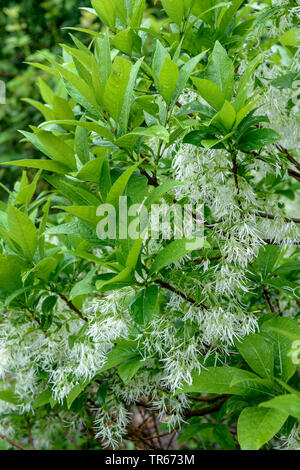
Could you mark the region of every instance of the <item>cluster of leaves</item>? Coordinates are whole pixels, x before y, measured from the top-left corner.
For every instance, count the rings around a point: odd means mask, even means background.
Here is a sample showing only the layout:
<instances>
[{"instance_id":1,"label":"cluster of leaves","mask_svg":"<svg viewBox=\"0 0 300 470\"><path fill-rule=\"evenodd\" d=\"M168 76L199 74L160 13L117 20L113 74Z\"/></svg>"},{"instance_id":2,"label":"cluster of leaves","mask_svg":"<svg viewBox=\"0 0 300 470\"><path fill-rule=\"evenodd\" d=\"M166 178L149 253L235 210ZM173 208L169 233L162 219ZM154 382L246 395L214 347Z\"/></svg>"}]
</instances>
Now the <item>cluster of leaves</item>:
<instances>
[{"instance_id":1,"label":"cluster of leaves","mask_svg":"<svg viewBox=\"0 0 300 470\"><path fill-rule=\"evenodd\" d=\"M233 0L230 5L213 1L163 0L162 5L168 17L159 29L144 21L145 0L92 0L92 7L106 28L102 32L73 27L71 31L89 35L90 44L72 35L73 45L62 45L62 55L58 60L47 54L47 63L33 62L33 66L54 78L58 84L55 91L40 77L39 86L43 102L26 98L44 117L44 123L22 132L25 139L44 156L39 159L18 159L10 164L39 170L31 181L25 173L9 194L8 203L0 205L0 294L3 316L13 322L14 326L29 322L49 340L60 330L67 334L70 350L84 339L90 320L84 305L91 299L103 298L123 288L132 289L128 304L131 324L127 338L116 339L102 366L91 379L79 381L61 402L52 393L48 370L39 370L38 380L44 391L34 396L29 415L32 421L54 413L70 412L90 422L94 405L105 408L107 394L116 375L129 387L137 373L148 367L154 377L162 367L159 357L146 357L141 345L151 331L153 317L162 315L172 293L202 311L215 307L214 292L210 297L210 306L205 305L207 297L200 291L191 295L179 288L187 282L205 281L207 274L196 269L200 259L211 260L213 272L222 255L212 227L217 222L207 205L206 210L205 238L188 244L185 239L172 241L160 240L161 246L155 255L148 252L142 229L138 240L110 239L102 240L97 237L96 228L101 218L97 214L97 207L103 203L119 208L119 197L126 195L131 203L138 203L147 208L158 202L172 203L177 186L183 184L172 177L172 145L182 142L203 149L224 150L232 166L237 205L243 218L243 193L238 181L243 178L264 194L291 190L291 177L300 175L283 163L279 179L263 177L259 184L254 181L247 164L258 157L267 163L276 158L262 153L265 147L280 141L281 136L269 126L267 117L257 112L264 89L259 80L253 80L253 74L271 47L267 40L258 55L255 46L257 32L281 10L288 11L294 4L252 12L251 3ZM292 347L300 338L297 314L287 318L275 302L281 295L294 306L299 300L299 249L292 247L288 249L265 240L255 260L247 268L247 279L251 286L244 299L250 312L256 312L260 328L258 333L250 335L232 345L224 367L213 366L219 355L211 354L202 371L192 372L193 381L174 391L167 390L170 398L187 393L192 404L181 412L188 423L183 426L179 442L184 446L232 449L256 449L273 446L269 442L277 432L287 437L300 416L300 387ZM197 325L179 310L175 319L176 337L185 342L197 335ZM0 400L22 405L22 398L4 385ZM297 166L297 160L281 147L274 147L282 162L286 157ZM246 68L239 74L244 43L249 49ZM183 105L179 99L187 89L196 98ZM282 223L298 223L299 219L287 217L282 203ZM44 191L37 191L37 185L41 177L49 185ZM75 334L68 324L79 318L80 328ZM176 263L187 255L189 259L182 269L176 269ZM289 54L295 53L296 42L285 45ZM274 219L257 207L257 217ZM81 448L92 439L89 435L76 444ZM60 310L62 300L71 317ZM178 288L170 282L179 276ZM204 364L204 356L199 354L199 364ZM290 79L284 76L278 86ZM96 438L91 447L99 445ZM186 199L176 201L183 205Z\"/></svg>"},{"instance_id":2,"label":"cluster of leaves","mask_svg":"<svg viewBox=\"0 0 300 470\"><path fill-rule=\"evenodd\" d=\"M22 155L34 154L31 146L21 143L17 130L25 128L30 124L39 122L39 114L23 102L22 98L38 99L39 93L36 82L43 74L27 67L25 61L31 58L37 58L43 60L39 50L43 50L45 54L55 54L58 49L58 44L67 37L67 32L61 28L81 24L87 27L91 27L96 17L78 8L90 6L88 1L60 0L53 2L46 1L38 3L31 0L18 1L7 1L0 15L0 35L2 47L0 65L0 79L4 81L6 86L6 106L0 108L0 125L1 135L0 144L1 162L22 157ZM0 175L1 182L11 188L19 173L14 169L2 169ZM1 197L5 194L1 188ZM53 80L52 85L56 85Z\"/></svg>"}]
</instances>

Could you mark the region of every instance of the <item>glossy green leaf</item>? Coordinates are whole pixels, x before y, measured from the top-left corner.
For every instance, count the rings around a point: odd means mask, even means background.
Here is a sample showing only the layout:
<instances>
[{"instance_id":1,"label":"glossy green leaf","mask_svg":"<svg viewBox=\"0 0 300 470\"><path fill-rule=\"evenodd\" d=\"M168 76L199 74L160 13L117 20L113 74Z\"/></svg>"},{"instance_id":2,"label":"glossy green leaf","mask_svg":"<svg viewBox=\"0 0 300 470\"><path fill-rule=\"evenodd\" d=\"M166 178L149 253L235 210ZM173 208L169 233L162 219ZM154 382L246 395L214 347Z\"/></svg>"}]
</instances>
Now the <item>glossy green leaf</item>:
<instances>
[{"instance_id":1,"label":"glossy green leaf","mask_svg":"<svg viewBox=\"0 0 300 470\"><path fill-rule=\"evenodd\" d=\"M170 19L174 22L179 26L181 23L183 19L184 15L184 1L182 0L162 0L162 3L163 7Z\"/></svg>"},{"instance_id":2,"label":"glossy green leaf","mask_svg":"<svg viewBox=\"0 0 300 470\"><path fill-rule=\"evenodd\" d=\"M259 406L262 407L271 408L290 415L296 418L296 419L300 419L300 397L292 394L284 394L286 395L281 395L274 398L268 401L260 403Z\"/></svg>"},{"instance_id":3,"label":"glossy green leaf","mask_svg":"<svg viewBox=\"0 0 300 470\"><path fill-rule=\"evenodd\" d=\"M280 140L281 136L275 131L271 129L264 128L262 129L254 129L249 131L245 134L242 137L239 141L238 145L241 150L250 151L256 150L276 142Z\"/></svg>"},{"instance_id":4,"label":"glossy green leaf","mask_svg":"<svg viewBox=\"0 0 300 470\"><path fill-rule=\"evenodd\" d=\"M153 285L141 290L132 302L130 306L130 311L133 318L135 322L141 325L147 325L151 320L153 316L158 313L159 306L158 303L158 295L159 291L158 286Z\"/></svg>"},{"instance_id":5,"label":"glossy green leaf","mask_svg":"<svg viewBox=\"0 0 300 470\"><path fill-rule=\"evenodd\" d=\"M193 381L191 385L185 384L181 390L186 393L212 393L221 394L244 395L260 394L264 388L265 382L254 374L252 372L228 366L229 367L209 367L193 373L192 375Z\"/></svg>"},{"instance_id":6,"label":"glossy green leaf","mask_svg":"<svg viewBox=\"0 0 300 470\"><path fill-rule=\"evenodd\" d=\"M186 239L176 240L170 243L158 253L151 267L149 272L149 276L158 273L162 269L167 266L175 262L192 251L202 248L209 245L204 240L199 238L200 239L191 239L193 240Z\"/></svg>"},{"instance_id":7,"label":"glossy green leaf","mask_svg":"<svg viewBox=\"0 0 300 470\"><path fill-rule=\"evenodd\" d=\"M293 338L300 338L300 327L296 322L290 318L276 318L264 322L261 327L261 334L268 340L274 344L274 358L275 362L274 371L275 376L287 382L296 371L297 365L293 363L291 355L289 354L292 348Z\"/></svg>"},{"instance_id":8,"label":"glossy green leaf","mask_svg":"<svg viewBox=\"0 0 300 470\"><path fill-rule=\"evenodd\" d=\"M236 345L240 353L251 368L251 369L262 377L272 377L274 365L273 350L272 346L259 334L251 334L239 342L236 342Z\"/></svg>"},{"instance_id":9,"label":"glossy green leaf","mask_svg":"<svg viewBox=\"0 0 300 470\"><path fill-rule=\"evenodd\" d=\"M222 107L225 101L225 97L221 89L216 84L211 81L204 79L196 78L192 78L192 80L197 89L199 93L206 102L215 109L219 111Z\"/></svg>"},{"instance_id":10,"label":"glossy green leaf","mask_svg":"<svg viewBox=\"0 0 300 470\"><path fill-rule=\"evenodd\" d=\"M142 366L144 362L140 357L136 357L131 359L118 367L118 373L120 377L126 385L128 384L137 372Z\"/></svg>"},{"instance_id":11,"label":"glossy green leaf","mask_svg":"<svg viewBox=\"0 0 300 470\"><path fill-rule=\"evenodd\" d=\"M242 450L258 450L265 444L273 438L275 434L279 431L285 422L288 416L285 412L269 408L248 407L243 410L238 421L238 440Z\"/></svg>"},{"instance_id":12,"label":"glossy green leaf","mask_svg":"<svg viewBox=\"0 0 300 470\"><path fill-rule=\"evenodd\" d=\"M166 57L160 72L159 78L160 90L163 97L168 104L170 104L176 88L178 79L179 71L177 65L173 61Z\"/></svg>"}]
</instances>

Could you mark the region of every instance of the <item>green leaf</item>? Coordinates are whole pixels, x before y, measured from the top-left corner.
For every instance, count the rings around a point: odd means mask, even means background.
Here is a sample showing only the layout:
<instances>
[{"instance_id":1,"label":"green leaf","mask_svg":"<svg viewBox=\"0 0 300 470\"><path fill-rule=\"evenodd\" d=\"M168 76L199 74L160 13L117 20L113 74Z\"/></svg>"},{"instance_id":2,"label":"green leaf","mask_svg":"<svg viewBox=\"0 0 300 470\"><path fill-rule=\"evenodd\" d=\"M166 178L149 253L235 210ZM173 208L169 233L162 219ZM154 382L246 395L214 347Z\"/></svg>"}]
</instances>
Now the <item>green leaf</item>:
<instances>
[{"instance_id":1,"label":"green leaf","mask_svg":"<svg viewBox=\"0 0 300 470\"><path fill-rule=\"evenodd\" d=\"M158 286L153 285L141 290L130 305L130 311L133 318L136 323L142 325L148 325L154 315L158 313L159 309L158 299L158 295L159 291Z\"/></svg>"},{"instance_id":2,"label":"green leaf","mask_svg":"<svg viewBox=\"0 0 300 470\"><path fill-rule=\"evenodd\" d=\"M226 10L219 24L218 28L222 33L225 32L230 23L233 19L235 14L244 1L242 0L232 0L230 5L228 6L230 7L226 7Z\"/></svg>"},{"instance_id":3,"label":"green leaf","mask_svg":"<svg viewBox=\"0 0 300 470\"><path fill-rule=\"evenodd\" d=\"M140 161L125 171L116 181L110 189L110 190L107 196L106 201L107 204L112 204L116 209L119 205L119 197L123 195L128 182L133 173L138 167L142 162L143 161Z\"/></svg>"},{"instance_id":4,"label":"green leaf","mask_svg":"<svg viewBox=\"0 0 300 470\"><path fill-rule=\"evenodd\" d=\"M273 374L274 363L273 354L273 349L270 345L261 335L257 334L251 334L245 338L240 342L236 342L236 345L240 353L251 368L255 372L262 377L271 377Z\"/></svg>"},{"instance_id":5,"label":"green leaf","mask_svg":"<svg viewBox=\"0 0 300 470\"><path fill-rule=\"evenodd\" d=\"M55 119L56 116L53 110L39 102L28 98L23 98L22 102L23 101L30 104L41 112L46 120L50 120Z\"/></svg>"},{"instance_id":6,"label":"green leaf","mask_svg":"<svg viewBox=\"0 0 300 470\"><path fill-rule=\"evenodd\" d=\"M210 122L209 125L215 126L221 129L221 132L223 129L227 132L231 131L234 125L236 118L236 113L234 108L226 99L221 109L214 117Z\"/></svg>"},{"instance_id":7,"label":"green leaf","mask_svg":"<svg viewBox=\"0 0 300 470\"><path fill-rule=\"evenodd\" d=\"M133 269L130 265L130 267L126 267L118 274L114 277L107 281L102 281L100 280L96 281L96 287L98 290L103 292L107 290L111 290L129 285L131 282L133 274Z\"/></svg>"},{"instance_id":8,"label":"green leaf","mask_svg":"<svg viewBox=\"0 0 300 470\"><path fill-rule=\"evenodd\" d=\"M93 261L92 262L100 265L108 269L113 271L120 272L122 269L121 265L114 263L106 262L102 259L90 253L79 250L77 250L74 252L70 251L69 253L75 257L79 257L85 260Z\"/></svg>"},{"instance_id":9,"label":"green leaf","mask_svg":"<svg viewBox=\"0 0 300 470\"><path fill-rule=\"evenodd\" d=\"M88 384L88 382L84 382L86 383L76 385L69 393L67 397L67 405L68 409L70 409L72 405L72 404L75 400L84 390Z\"/></svg>"},{"instance_id":10,"label":"green leaf","mask_svg":"<svg viewBox=\"0 0 300 470\"><path fill-rule=\"evenodd\" d=\"M114 139L114 138L112 134L107 128L100 124L96 122L85 121L67 120L54 120L52 121L48 121L40 125L40 127L42 127L46 125L49 125L56 124L62 127L67 126L72 126L81 127L91 132L95 132L96 133L100 136L113 143Z\"/></svg>"},{"instance_id":11,"label":"green leaf","mask_svg":"<svg viewBox=\"0 0 300 470\"><path fill-rule=\"evenodd\" d=\"M86 163L80 170L77 174L76 176L77 178L87 182L99 183L100 177L102 170L103 162L104 164L105 155L96 158Z\"/></svg>"},{"instance_id":12,"label":"green leaf","mask_svg":"<svg viewBox=\"0 0 300 470\"><path fill-rule=\"evenodd\" d=\"M69 200L77 205L88 205L97 207L101 201L99 197L93 192L87 189L85 185L80 184L72 179L67 177L57 176L44 176L45 180L52 185L65 197Z\"/></svg>"},{"instance_id":13,"label":"green leaf","mask_svg":"<svg viewBox=\"0 0 300 470\"><path fill-rule=\"evenodd\" d=\"M50 389L46 389L46 390L39 394L32 405L34 409L44 406L46 404L48 404L52 396L52 393Z\"/></svg>"},{"instance_id":14,"label":"green leaf","mask_svg":"<svg viewBox=\"0 0 300 470\"><path fill-rule=\"evenodd\" d=\"M21 275L22 271L26 268L26 264L22 260L16 256L9 254L0 254L0 290L3 290L9 294L22 288L22 284Z\"/></svg>"},{"instance_id":15,"label":"green leaf","mask_svg":"<svg viewBox=\"0 0 300 470\"><path fill-rule=\"evenodd\" d=\"M44 314L51 313L53 310L57 302L58 298L56 295L50 295L44 299L42 304L41 309Z\"/></svg>"},{"instance_id":16,"label":"green leaf","mask_svg":"<svg viewBox=\"0 0 300 470\"><path fill-rule=\"evenodd\" d=\"M36 277L45 281L48 281L49 277L55 270L58 263L58 261L53 257L47 257L38 262L38 264L30 271L34 273Z\"/></svg>"},{"instance_id":17,"label":"green leaf","mask_svg":"<svg viewBox=\"0 0 300 470\"><path fill-rule=\"evenodd\" d=\"M89 149L88 134L86 129L82 127L77 126L75 133L75 151L80 161L84 164L88 162L89 160Z\"/></svg>"},{"instance_id":18,"label":"green leaf","mask_svg":"<svg viewBox=\"0 0 300 470\"><path fill-rule=\"evenodd\" d=\"M252 74L263 58L266 54L266 52L265 52L258 54L247 66L243 74L240 79L237 91L237 94L236 99L238 100L239 95L241 94L248 83L250 78Z\"/></svg>"},{"instance_id":19,"label":"green leaf","mask_svg":"<svg viewBox=\"0 0 300 470\"><path fill-rule=\"evenodd\" d=\"M279 89L283 89L292 88L294 81L298 79L299 75L297 72L290 72L288 73L283 75L271 81L271 85Z\"/></svg>"},{"instance_id":20,"label":"green leaf","mask_svg":"<svg viewBox=\"0 0 300 470\"><path fill-rule=\"evenodd\" d=\"M36 130L36 135L38 139L46 150L48 155L53 159L72 169L76 169L76 163L74 151L70 146L63 142L63 140L50 132L40 130Z\"/></svg>"},{"instance_id":21,"label":"green leaf","mask_svg":"<svg viewBox=\"0 0 300 470\"><path fill-rule=\"evenodd\" d=\"M243 135L238 144L238 148L242 150L249 151L260 149L265 146L276 142L281 140L281 136L277 132L271 129L263 128L261 129L254 129L249 131Z\"/></svg>"},{"instance_id":22,"label":"green leaf","mask_svg":"<svg viewBox=\"0 0 300 470\"><path fill-rule=\"evenodd\" d=\"M216 84L211 81L194 77L192 80L202 98L211 106L218 111L222 108L225 101L225 97L222 91Z\"/></svg>"},{"instance_id":23,"label":"green leaf","mask_svg":"<svg viewBox=\"0 0 300 470\"><path fill-rule=\"evenodd\" d=\"M248 407L243 410L238 421L238 440L242 450L258 450L266 443L271 440L274 436L281 428L289 415L284 412L269 408Z\"/></svg>"},{"instance_id":24,"label":"green leaf","mask_svg":"<svg viewBox=\"0 0 300 470\"><path fill-rule=\"evenodd\" d=\"M281 252L281 247L274 245L268 245L260 248L258 256L255 261L253 265L254 269L262 274L263 279L266 279L273 269L278 259Z\"/></svg>"},{"instance_id":25,"label":"green leaf","mask_svg":"<svg viewBox=\"0 0 300 470\"><path fill-rule=\"evenodd\" d=\"M138 0L138 3L134 2L132 4L130 15L130 26L134 29L136 29L140 27L143 17L144 10L145 4L145 0ZM136 5L135 9L134 10L135 3Z\"/></svg>"},{"instance_id":26,"label":"green leaf","mask_svg":"<svg viewBox=\"0 0 300 470\"><path fill-rule=\"evenodd\" d=\"M233 436L229 430L227 425L223 424L217 424L214 429L213 435L216 440L220 446L222 450L235 450L236 448L236 442Z\"/></svg>"},{"instance_id":27,"label":"green leaf","mask_svg":"<svg viewBox=\"0 0 300 470\"><path fill-rule=\"evenodd\" d=\"M114 29L116 20L116 0L92 0L92 4L94 9L95 9L98 16L104 24L108 26L113 29Z\"/></svg>"},{"instance_id":28,"label":"green leaf","mask_svg":"<svg viewBox=\"0 0 300 470\"><path fill-rule=\"evenodd\" d=\"M104 105L108 112L112 116L116 123L118 122L122 109L126 92L130 77L132 67L131 63L127 60L121 57L117 56L114 61L113 66L112 73L107 82L105 87L104 96Z\"/></svg>"},{"instance_id":29,"label":"green leaf","mask_svg":"<svg viewBox=\"0 0 300 470\"><path fill-rule=\"evenodd\" d=\"M188 143L196 146L203 147L203 142L204 140L208 140L211 136L217 132L217 128L204 126L200 128L185 135L184 140L183 138L183 143Z\"/></svg>"},{"instance_id":30,"label":"green leaf","mask_svg":"<svg viewBox=\"0 0 300 470\"><path fill-rule=\"evenodd\" d=\"M281 36L280 40L281 44L285 46L289 46L296 47L300 45L300 34L298 26L293 28L287 31Z\"/></svg>"},{"instance_id":31,"label":"green leaf","mask_svg":"<svg viewBox=\"0 0 300 470\"><path fill-rule=\"evenodd\" d=\"M141 248L143 243L144 233L134 242L134 243L132 247L129 252L126 262L126 267L132 270L132 272L135 268L137 264L140 254Z\"/></svg>"},{"instance_id":32,"label":"green leaf","mask_svg":"<svg viewBox=\"0 0 300 470\"><path fill-rule=\"evenodd\" d=\"M165 58L171 58L169 53L167 49L163 47L163 46L159 40L157 40L156 43L156 47L152 63L152 69L155 80L157 80L157 83L159 83L158 79L159 79L160 72L164 62Z\"/></svg>"},{"instance_id":33,"label":"green leaf","mask_svg":"<svg viewBox=\"0 0 300 470\"><path fill-rule=\"evenodd\" d=\"M46 331L51 327L53 320L53 315L49 313L47 314L43 314L41 315L41 319L40 324L42 331Z\"/></svg>"},{"instance_id":34,"label":"green leaf","mask_svg":"<svg viewBox=\"0 0 300 470\"><path fill-rule=\"evenodd\" d=\"M9 235L13 241L17 243L22 250L24 255L28 260L32 260L36 251L38 243L37 234L37 230L34 224L29 217L19 210L10 204L8 206L8 217Z\"/></svg>"},{"instance_id":35,"label":"green leaf","mask_svg":"<svg viewBox=\"0 0 300 470\"><path fill-rule=\"evenodd\" d=\"M260 403L258 407L262 407L271 408L277 410L290 415L296 418L296 419L300 419L300 397L292 394L284 394L286 395L281 395L274 398L268 401Z\"/></svg>"},{"instance_id":36,"label":"green leaf","mask_svg":"<svg viewBox=\"0 0 300 470\"><path fill-rule=\"evenodd\" d=\"M171 107L176 103L179 97L186 85L192 73L197 65L200 61L205 55L207 51L203 51L203 52L192 58L182 66L179 72L176 89L171 103Z\"/></svg>"},{"instance_id":37,"label":"green leaf","mask_svg":"<svg viewBox=\"0 0 300 470\"><path fill-rule=\"evenodd\" d=\"M261 98L260 97L252 101L240 109L237 113L236 122L234 128L235 130L239 125L246 117L253 107ZM268 118L263 117L265 118L262 119L268 121ZM258 117L254 118L257 119L257 118Z\"/></svg>"},{"instance_id":38,"label":"green leaf","mask_svg":"<svg viewBox=\"0 0 300 470\"><path fill-rule=\"evenodd\" d=\"M171 20L177 24L179 26L180 26L184 16L184 1L182 0L162 0L162 4L165 11Z\"/></svg>"},{"instance_id":39,"label":"green leaf","mask_svg":"<svg viewBox=\"0 0 300 470\"><path fill-rule=\"evenodd\" d=\"M96 395L96 399L97 401L101 406L105 404L109 384L108 381L105 381L99 385Z\"/></svg>"},{"instance_id":40,"label":"green leaf","mask_svg":"<svg viewBox=\"0 0 300 470\"><path fill-rule=\"evenodd\" d=\"M119 123L121 130L125 133L127 132L128 124L131 108L133 97L133 92L138 72L143 61L143 58L141 58L131 67L129 75L128 81L125 92L122 106L119 118Z\"/></svg>"},{"instance_id":41,"label":"green leaf","mask_svg":"<svg viewBox=\"0 0 300 470\"><path fill-rule=\"evenodd\" d=\"M107 354L107 358L106 361L104 365L98 372L99 373L103 372L112 368L113 367L117 366L123 362L127 361L137 356L137 352L135 348L128 346L121 345L117 345Z\"/></svg>"},{"instance_id":42,"label":"green leaf","mask_svg":"<svg viewBox=\"0 0 300 470\"><path fill-rule=\"evenodd\" d=\"M27 208L36 190L37 185L41 172L37 172L33 180L29 185L29 183L26 172L24 170L22 173L22 177L20 183L20 187L17 196L15 200L15 205L23 205Z\"/></svg>"},{"instance_id":43,"label":"green leaf","mask_svg":"<svg viewBox=\"0 0 300 470\"><path fill-rule=\"evenodd\" d=\"M212 54L210 56L208 64L204 74L204 78L216 84L223 93L226 99L230 101L231 100L234 86L234 69L233 64L231 60L228 56L226 51L218 41L216 41Z\"/></svg>"},{"instance_id":44,"label":"green leaf","mask_svg":"<svg viewBox=\"0 0 300 470\"><path fill-rule=\"evenodd\" d=\"M67 212L73 215L89 225L93 227L96 227L97 223L98 223L100 218L96 215L97 211L97 206L68 206L70 207L64 206L57 206L57 208Z\"/></svg>"},{"instance_id":45,"label":"green leaf","mask_svg":"<svg viewBox=\"0 0 300 470\"><path fill-rule=\"evenodd\" d=\"M118 49L125 54L131 57L135 39L136 36L130 27L126 29L122 30L116 34L116 35L113 39L112 44L114 47Z\"/></svg>"},{"instance_id":46,"label":"green leaf","mask_svg":"<svg viewBox=\"0 0 300 470\"><path fill-rule=\"evenodd\" d=\"M131 359L118 367L118 373L120 377L126 385L128 384L140 368L144 363L144 361L138 356L135 358Z\"/></svg>"},{"instance_id":47,"label":"green leaf","mask_svg":"<svg viewBox=\"0 0 300 470\"><path fill-rule=\"evenodd\" d=\"M86 278L74 284L70 292L69 296L70 300L72 300L77 297L83 295L91 294L95 291L91 283L92 282L87 279L87 275Z\"/></svg>"},{"instance_id":48,"label":"green leaf","mask_svg":"<svg viewBox=\"0 0 300 470\"><path fill-rule=\"evenodd\" d=\"M94 89L83 79L69 69L55 62L52 58L47 55L47 60L58 70L60 75L64 78L64 83L68 92L72 98L86 109L93 115L97 117L99 116L99 109L95 95Z\"/></svg>"},{"instance_id":49,"label":"green leaf","mask_svg":"<svg viewBox=\"0 0 300 470\"><path fill-rule=\"evenodd\" d=\"M160 90L163 97L169 106L170 104L176 88L178 79L179 71L177 66L170 58L166 57L160 72L159 79Z\"/></svg>"},{"instance_id":50,"label":"green leaf","mask_svg":"<svg viewBox=\"0 0 300 470\"><path fill-rule=\"evenodd\" d=\"M187 239L176 240L170 243L157 254L155 260L151 267L149 272L149 276L158 273L162 269L167 266L177 261L188 253L197 249L201 249L208 244L201 238L191 240Z\"/></svg>"},{"instance_id":51,"label":"green leaf","mask_svg":"<svg viewBox=\"0 0 300 470\"><path fill-rule=\"evenodd\" d=\"M148 137L156 137L166 142L169 142L169 134L165 127L164 127L160 125L152 125L154 126L146 127L142 127L134 129L130 134L137 135Z\"/></svg>"},{"instance_id":52,"label":"green leaf","mask_svg":"<svg viewBox=\"0 0 300 470\"><path fill-rule=\"evenodd\" d=\"M175 187L180 185L184 185L184 183L177 181L168 181L153 189L148 197L145 202L145 206L148 208L155 202L160 200L162 196L168 192Z\"/></svg>"}]
</instances>

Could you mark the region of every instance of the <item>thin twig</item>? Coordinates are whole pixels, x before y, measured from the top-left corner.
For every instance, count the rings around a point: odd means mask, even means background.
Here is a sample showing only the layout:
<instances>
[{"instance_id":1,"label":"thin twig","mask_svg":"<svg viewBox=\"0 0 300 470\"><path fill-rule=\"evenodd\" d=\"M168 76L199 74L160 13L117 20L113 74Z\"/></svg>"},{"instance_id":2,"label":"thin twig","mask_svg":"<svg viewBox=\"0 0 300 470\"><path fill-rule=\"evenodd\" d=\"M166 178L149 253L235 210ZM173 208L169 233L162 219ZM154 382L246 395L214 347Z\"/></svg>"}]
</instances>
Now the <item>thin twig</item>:
<instances>
[{"instance_id":1,"label":"thin twig","mask_svg":"<svg viewBox=\"0 0 300 470\"><path fill-rule=\"evenodd\" d=\"M287 149L279 145L276 146L279 151L286 156L289 161L300 171L300 164L295 158L291 156Z\"/></svg>"},{"instance_id":2,"label":"thin twig","mask_svg":"<svg viewBox=\"0 0 300 470\"><path fill-rule=\"evenodd\" d=\"M238 198L238 205L240 210L242 210L242 206L241 202L239 198L240 191L238 177L238 169L237 158L236 154L233 154L232 159L232 170L234 178L235 183L236 191Z\"/></svg>"},{"instance_id":3,"label":"thin twig","mask_svg":"<svg viewBox=\"0 0 300 470\"><path fill-rule=\"evenodd\" d=\"M157 441L158 439L159 448L162 449L163 449L162 443L159 435L159 430L157 425L155 413L153 411L152 416L153 420L156 433L158 436Z\"/></svg>"},{"instance_id":4,"label":"thin twig","mask_svg":"<svg viewBox=\"0 0 300 470\"><path fill-rule=\"evenodd\" d=\"M266 218L272 220L276 219L275 218L275 216L271 214L264 213L264 212L257 211L256 210L255 215L262 218ZM290 223L288 222L300 223L300 218L296 218L284 217L283 219L284 221Z\"/></svg>"},{"instance_id":5,"label":"thin twig","mask_svg":"<svg viewBox=\"0 0 300 470\"><path fill-rule=\"evenodd\" d=\"M188 395L188 399L195 401L209 403L213 403L221 399L226 398L228 398L232 395L227 394L223 394L215 397L195 397Z\"/></svg>"},{"instance_id":6,"label":"thin twig","mask_svg":"<svg viewBox=\"0 0 300 470\"><path fill-rule=\"evenodd\" d=\"M217 403L208 407L196 410L186 410L184 415L186 419L197 416L204 416L219 410L226 401L228 400L229 396L225 396L227 397L224 397Z\"/></svg>"},{"instance_id":7,"label":"thin twig","mask_svg":"<svg viewBox=\"0 0 300 470\"><path fill-rule=\"evenodd\" d=\"M30 420L31 419L27 418L27 429L29 440L31 445L31 449L34 450L35 450L35 449L32 433L31 431Z\"/></svg>"}]
</instances>

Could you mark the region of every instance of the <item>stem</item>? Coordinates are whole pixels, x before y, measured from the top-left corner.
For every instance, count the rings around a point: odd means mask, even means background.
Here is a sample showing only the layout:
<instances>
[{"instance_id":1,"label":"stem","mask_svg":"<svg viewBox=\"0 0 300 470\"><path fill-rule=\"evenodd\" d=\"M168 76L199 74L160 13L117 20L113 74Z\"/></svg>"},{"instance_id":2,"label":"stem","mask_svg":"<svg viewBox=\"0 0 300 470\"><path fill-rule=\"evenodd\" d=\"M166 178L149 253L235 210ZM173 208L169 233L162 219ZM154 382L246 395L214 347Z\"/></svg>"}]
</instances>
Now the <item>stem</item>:
<instances>
[{"instance_id":1,"label":"stem","mask_svg":"<svg viewBox=\"0 0 300 470\"><path fill-rule=\"evenodd\" d=\"M265 288L263 291L263 294L266 299L270 309L272 313L275 313L276 312L276 308L275 307L272 303L270 296L267 290Z\"/></svg>"},{"instance_id":2,"label":"stem","mask_svg":"<svg viewBox=\"0 0 300 470\"><path fill-rule=\"evenodd\" d=\"M209 403L213 403L221 399L226 398L226 399L231 397L231 395L227 394L223 394L215 397L195 397L188 395L188 399L195 401Z\"/></svg>"},{"instance_id":3,"label":"stem","mask_svg":"<svg viewBox=\"0 0 300 470\"><path fill-rule=\"evenodd\" d=\"M35 448L32 434L31 429L30 423L30 419L28 417L27 422L27 427L28 437L31 445L31 449L34 450L35 450Z\"/></svg>"},{"instance_id":4,"label":"stem","mask_svg":"<svg viewBox=\"0 0 300 470\"><path fill-rule=\"evenodd\" d=\"M148 184L151 186L157 187L159 186L156 175L155 175L153 171L152 176L149 175L145 169L141 169L140 172L142 175L146 176L147 180L148 180Z\"/></svg>"},{"instance_id":5,"label":"stem","mask_svg":"<svg viewBox=\"0 0 300 470\"><path fill-rule=\"evenodd\" d=\"M202 307L206 310L209 310L209 308L205 305L198 302L194 299L186 294L180 291L163 280L158 279L154 281L156 282L155 283L168 290L176 294L185 300L197 306Z\"/></svg>"},{"instance_id":6,"label":"stem","mask_svg":"<svg viewBox=\"0 0 300 470\"><path fill-rule=\"evenodd\" d=\"M1 433L0 434L0 438L5 440L11 445L14 447L18 448L20 450L25 450L27 451L31 449L29 449L24 447L10 439Z\"/></svg>"},{"instance_id":7,"label":"stem","mask_svg":"<svg viewBox=\"0 0 300 470\"><path fill-rule=\"evenodd\" d=\"M219 410L222 406L229 398L229 396L228 396L221 398L219 402L215 404L205 408L197 410L186 410L185 414L185 418L188 419L195 416L204 416L207 414L209 414Z\"/></svg>"},{"instance_id":8,"label":"stem","mask_svg":"<svg viewBox=\"0 0 300 470\"><path fill-rule=\"evenodd\" d=\"M300 163L298 163L298 161L289 154L288 150L279 145L276 146L279 151L286 156L289 161L296 167L299 172L300 170Z\"/></svg>"},{"instance_id":9,"label":"stem","mask_svg":"<svg viewBox=\"0 0 300 470\"><path fill-rule=\"evenodd\" d=\"M232 156L232 161L233 165L232 166L232 170L234 178L237 195L238 196L239 196L240 192L238 177L238 169L237 158L236 153L233 153ZM242 210L242 207L240 199L238 198L238 205L240 210Z\"/></svg>"},{"instance_id":10,"label":"stem","mask_svg":"<svg viewBox=\"0 0 300 470\"><path fill-rule=\"evenodd\" d=\"M272 220L276 219L275 218L275 216L271 214L264 213L259 211L255 212L255 215L262 218L266 218ZM284 217L284 221L289 223L293 222L296 223L300 223L300 218L296 218Z\"/></svg>"},{"instance_id":11,"label":"stem","mask_svg":"<svg viewBox=\"0 0 300 470\"><path fill-rule=\"evenodd\" d=\"M64 294L59 294L60 298L65 301L65 302L71 310L75 312L83 321L88 322L88 320L84 317L79 309L69 300L67 298Z\"/></svg>"}]
</instances>

